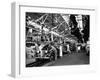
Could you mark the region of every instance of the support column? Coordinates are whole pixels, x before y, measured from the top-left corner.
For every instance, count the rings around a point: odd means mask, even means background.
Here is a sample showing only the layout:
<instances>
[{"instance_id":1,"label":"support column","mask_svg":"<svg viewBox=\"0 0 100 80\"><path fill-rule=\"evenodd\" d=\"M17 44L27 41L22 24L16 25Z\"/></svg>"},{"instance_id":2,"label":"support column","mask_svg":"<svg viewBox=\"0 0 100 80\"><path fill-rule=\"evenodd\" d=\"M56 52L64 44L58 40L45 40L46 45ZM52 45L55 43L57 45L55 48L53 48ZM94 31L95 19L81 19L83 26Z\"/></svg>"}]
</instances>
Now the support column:
<instances>
[{"instance_id":1,"label":"support column","mask_svg":"<svg viewBox=\"0 0 100 80\"><path fill-rule=\"evenodd\" d=\"M59 46L60 50L60 57L64 56L63 55L62 46L62 42L60 38L60 48Z\"/></svg>"},{"instance_id":2,"label":"support column","mask_svg":"<svg viewBox=\"0 0 100 80\"><path fill-rule=\"evenodd\" d=\"M64 56L63 55L62 50L62 46L60 44L60 57Z\"/></svg>"},{"instance_id":3,"label":"support column","mask_svg":"<svg viewBox=\"0 0 100 80\"><path fill-rule=\"evenodd\" d=\"M70 52L70 47L68 43L67 46L67 50L70 54L71 50Z\"/></svg>"},{"instance_id":4,"label":"support column","mask_svg":"<svg viewBox=\"0 0 100 80\"><path fill-rule=\"evenodd\" d=\"M51 41L53 41L53 34L51 34Z\"/></svg>"}]
</instances>

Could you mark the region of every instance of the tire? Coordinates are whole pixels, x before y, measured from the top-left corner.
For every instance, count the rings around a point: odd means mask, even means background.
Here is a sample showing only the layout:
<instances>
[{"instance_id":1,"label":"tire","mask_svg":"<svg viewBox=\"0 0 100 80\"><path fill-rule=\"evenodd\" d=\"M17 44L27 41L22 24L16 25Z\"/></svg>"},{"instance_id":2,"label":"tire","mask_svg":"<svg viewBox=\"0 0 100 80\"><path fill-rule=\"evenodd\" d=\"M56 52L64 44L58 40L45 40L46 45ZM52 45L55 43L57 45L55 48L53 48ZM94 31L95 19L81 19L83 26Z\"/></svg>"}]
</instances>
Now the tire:
<instances>
[{"instance_id":1,"label":"tire","mask_svg":"<svg viewBox=\"0 0 100 80\"><path fill-rule=\"evenodd\" d=\"M57 50L56 49L52 49L51 51L50 49L50 61L54 61L57 60Z\"/></svg>"}]
</instances>

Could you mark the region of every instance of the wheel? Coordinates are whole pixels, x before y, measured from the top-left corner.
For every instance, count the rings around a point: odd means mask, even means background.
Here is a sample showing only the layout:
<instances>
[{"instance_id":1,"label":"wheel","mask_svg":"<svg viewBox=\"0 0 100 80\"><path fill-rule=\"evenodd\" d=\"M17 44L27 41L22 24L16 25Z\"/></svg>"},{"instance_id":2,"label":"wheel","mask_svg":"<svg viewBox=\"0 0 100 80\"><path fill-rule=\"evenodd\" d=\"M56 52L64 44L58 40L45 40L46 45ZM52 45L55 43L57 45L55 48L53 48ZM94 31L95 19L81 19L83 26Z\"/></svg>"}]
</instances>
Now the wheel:
<instances>
[{"instance_id":1,"label":"wheel","mask_svg":"<svg viewBox=\"0 0 100 80\"><path fill-rule=\"evenodd\" d=\"M50 61L55 61L55 54L53 53L51 53L50 57Z\"/></svg>"},{"instance_id":2,"label":"wheel","mask_svg":"<svg viewBox=\"0 0 100 80\"><path fill-rule=\"evenodd\" d=\"M54 61L57 60L57 50L56 49L52 49L51 51L50 49L50 61Z\"/></svg>"}]
</instances>

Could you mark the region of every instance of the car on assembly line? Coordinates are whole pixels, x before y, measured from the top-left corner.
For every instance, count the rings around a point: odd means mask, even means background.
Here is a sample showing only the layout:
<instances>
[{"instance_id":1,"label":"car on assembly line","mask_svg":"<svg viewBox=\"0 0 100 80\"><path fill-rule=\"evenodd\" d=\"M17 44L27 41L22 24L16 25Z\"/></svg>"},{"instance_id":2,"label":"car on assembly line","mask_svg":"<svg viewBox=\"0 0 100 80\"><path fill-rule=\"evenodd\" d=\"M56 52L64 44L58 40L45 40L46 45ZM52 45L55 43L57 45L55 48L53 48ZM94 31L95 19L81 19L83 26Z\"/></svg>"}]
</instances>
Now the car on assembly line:
<instances>
[{"instance_id":1,"label":"car on assembly line","mask_svg":"<svg viewBox=\"0 0 100 80\"><path fill-rule=\"evenodd\" d=\"M39 50L36 54L36 59L50 59L48 60L53 61L57 59L57 50L54 46L49 43L51 42L47 42L45 43L41 43L41 45L39 45Z\"/></svg>"},{"instance_id":2,"label":"car on assembly line","mask_svg":"<svg viewBox=\"0 0 100 80\"><path fill-rule=\"evenodd\" d=\"M26 58L34 58L35 60L36 61L40 59L47 59L51 61L55 61L57 58L57 48L56 50L55 46L51 45L52 44L48 42L44 43L39 44L41 45L37 45L37 43L33 42L35 43L29 42L27 42L26 45Z\"/></svg>"}]
</instances>

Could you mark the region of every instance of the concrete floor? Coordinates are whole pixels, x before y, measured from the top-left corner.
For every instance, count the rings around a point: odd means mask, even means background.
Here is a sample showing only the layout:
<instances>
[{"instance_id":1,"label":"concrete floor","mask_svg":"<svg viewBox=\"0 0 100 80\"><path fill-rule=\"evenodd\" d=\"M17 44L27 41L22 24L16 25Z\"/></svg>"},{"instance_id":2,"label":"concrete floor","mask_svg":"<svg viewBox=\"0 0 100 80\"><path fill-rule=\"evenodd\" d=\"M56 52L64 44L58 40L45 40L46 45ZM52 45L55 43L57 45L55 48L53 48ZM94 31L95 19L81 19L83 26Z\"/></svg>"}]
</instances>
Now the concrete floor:
<instances>
[{"instance_id":1,"label":"concrete floor","mask_svg":"<svg viewBox=\"0 0 100 80\"><path fill-rule=\"evenodd\" d=\"M62 58L58 58L57 60L52 62L45 60L40 60L36 62L33 62L27 65L27 67L34 67L47 66L58 66L71 65L80 65L89 64L89 56L85 55L87 54L85 53L80 52L82 53L77 53L65 54Z\"/></svg>"},{"instance_id":2,"label":"concrete floor","mask_svg":"<svg viewBox=\"0 0 100 80\"><path fill-rule=\"evenodd\" d=\"M89 64L89 56L88 56L84 53L71 53L73 54L69 54L65 55L61 58L56 61L54 61L56 62L48 66L56 66L69 65L78 65L85 64Z\"/></svg>"}]
</instances>

